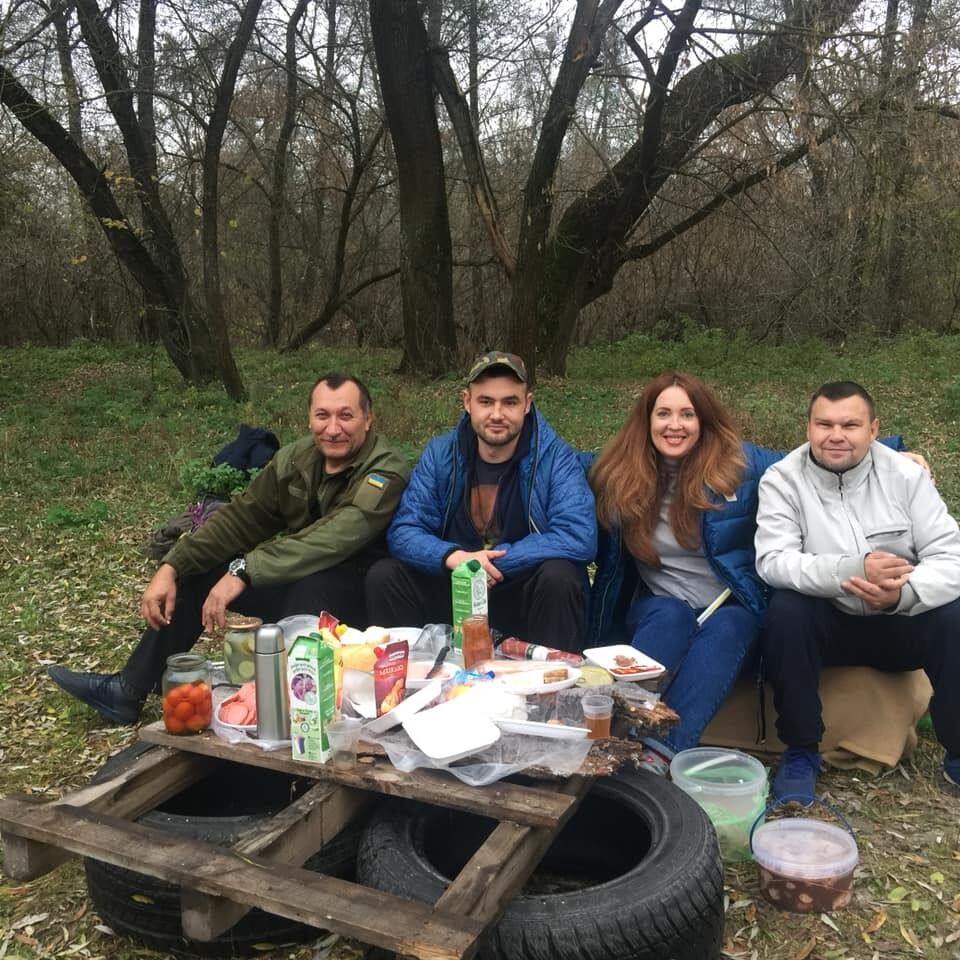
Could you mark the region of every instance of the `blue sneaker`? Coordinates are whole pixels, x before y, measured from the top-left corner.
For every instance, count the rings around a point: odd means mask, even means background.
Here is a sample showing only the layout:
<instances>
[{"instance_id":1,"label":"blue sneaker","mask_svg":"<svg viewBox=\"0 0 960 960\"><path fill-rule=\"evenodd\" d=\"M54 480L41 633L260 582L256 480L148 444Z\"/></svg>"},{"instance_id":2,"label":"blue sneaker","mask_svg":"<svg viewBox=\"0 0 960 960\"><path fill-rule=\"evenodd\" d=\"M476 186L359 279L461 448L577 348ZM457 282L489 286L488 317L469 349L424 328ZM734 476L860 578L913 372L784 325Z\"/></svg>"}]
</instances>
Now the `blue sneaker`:
<instances>
[{"instance_id":1,"label":"blue sneaker","mask_svg":"<svg viewBox=\"0 0 960 960\"><path fill-rule=\"evenodd\" d=\"M944 757L943 775L946 782L956 788L960 788L960 755L951 757Z\"/></svg>"},{"instance_id":2,"label":"blue sneaker","mask_svg":"<svg viewBox=\"0 0 960 960\"><path fill-rule=\"evenodd\" d=\"M794 748L788 748L783 754L773 782L773 795L775 800L780 801L786 798L798 801L806 806L812 804L816 798L816 781L821 765L820 754L813 751Z\"/></svg>"}]
</instances>

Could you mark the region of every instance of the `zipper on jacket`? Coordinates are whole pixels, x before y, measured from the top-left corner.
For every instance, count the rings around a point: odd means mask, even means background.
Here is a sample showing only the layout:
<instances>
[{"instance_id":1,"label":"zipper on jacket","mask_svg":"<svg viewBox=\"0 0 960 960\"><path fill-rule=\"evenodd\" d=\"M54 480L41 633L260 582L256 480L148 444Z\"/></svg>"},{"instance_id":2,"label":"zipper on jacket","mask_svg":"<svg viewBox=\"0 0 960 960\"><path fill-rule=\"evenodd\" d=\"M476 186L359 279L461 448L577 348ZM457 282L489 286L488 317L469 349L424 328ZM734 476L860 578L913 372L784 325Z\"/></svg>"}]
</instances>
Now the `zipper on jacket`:
<instances>
[{"instance_id":1,"label":"zipper on jacket","mask_svg":"<svg viewBox=\"0 0 960 960\"><path fill-rule=\"evenodd\" d=\"M528 526L532 533L541 533L532 516L532 495L535 483L535 478L539 463L539 451L540 441L539 426L535 413L533 419L535 437L532 450L533 455L529 486L527 493L527 506Z\"/></svg>"},{"instance_id":2,"label":"zipper on jacket","mask_svg":"<svg viewBox=\"0 0 960 960\"><path fill-rule=\"evenodd\" d=\"M844 493L843 474L838 472L837 476L838 482L838 492L844 514L848 521L853 538L855 544L857 540L856 531L849 519ZM865 601L856 597L861 606L861 615L868 616L870 612Z\"/></svg>"}]
</instances>

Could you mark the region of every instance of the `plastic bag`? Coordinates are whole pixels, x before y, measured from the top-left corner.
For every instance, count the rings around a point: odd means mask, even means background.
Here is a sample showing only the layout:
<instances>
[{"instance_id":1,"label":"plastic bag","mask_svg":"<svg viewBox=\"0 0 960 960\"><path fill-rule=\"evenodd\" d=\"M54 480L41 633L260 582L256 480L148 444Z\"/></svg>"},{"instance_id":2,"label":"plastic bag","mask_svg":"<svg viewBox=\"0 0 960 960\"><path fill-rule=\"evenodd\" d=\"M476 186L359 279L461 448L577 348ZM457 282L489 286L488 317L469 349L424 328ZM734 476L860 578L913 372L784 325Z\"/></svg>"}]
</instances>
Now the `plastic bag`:
<instances>
[{"instance_id":1,"label":"plastic bag","mask_svg":"<svg viewBox=\"0 0 960 960\"><path fill-rule=\"evenodd\" d=\"M219 709L222 702L238 690L238 686L226 683L222 668L222 663L211 663L211 681L213 688L213 716L210 729L222 740L232 743L248 743L265 750L272 750L283 748L289 751L291 742L289 739L281 740L262 740L257 738L255 724L251 732L233 725L225 724L219 719Z\"/></svg>"},{"instance_id":2,"label":"plastic bag","mask_svg":"<svg viewBox=\"0 0 960 960\"><path fill-rule=\"evenodd\" d=\"M532 767L543 767L558 775L567 776L577 773L591 748L592 740L559 740L542 737L503 733L496 743L472 756L451 764L434 761L419 750L403 729L399 728L374 736L361 734L361 738L380 744L394 766L405 773L419 768L444 769L466 784L473 786L485 786Z\"/></svg>"}]
</instances>

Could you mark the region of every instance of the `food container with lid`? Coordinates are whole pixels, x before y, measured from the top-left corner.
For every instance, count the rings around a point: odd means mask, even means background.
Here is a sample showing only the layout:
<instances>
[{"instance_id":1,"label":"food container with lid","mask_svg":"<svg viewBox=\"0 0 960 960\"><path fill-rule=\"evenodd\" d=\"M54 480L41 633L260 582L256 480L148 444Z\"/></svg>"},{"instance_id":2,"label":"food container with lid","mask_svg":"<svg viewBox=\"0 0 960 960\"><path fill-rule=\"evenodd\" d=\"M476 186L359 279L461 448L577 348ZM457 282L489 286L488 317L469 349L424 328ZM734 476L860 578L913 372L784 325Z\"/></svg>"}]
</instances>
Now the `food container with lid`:
<instances>
[{"instance_id":1,"label":"food container with lid","mask_svg":"<svg viewBox=\"0 0 960 960\"><path fill-rule=\"evenodd\" d=\"M717 748L698 747L678 752L671 761L670 772L672 781L696 800L708 815L716 830L722 856L727 861L750 860L749 839L751 827L764 812L768 790L766 769L758 760L740 751Z\"/></svg>"},{"instance_id":2,"label":"food container with lid","mask_svg":"<svg viewBox=\"0 0 960 960\"><path fill-rule=\"evenodd\" d=\"M797 912L830 912L848 904L852 896L854 872L858 862L858 848L852 832L831 823L808 818L790 818L768 821L754 830L751 837L751 849L758 866L761 893L769 902L782 909Z\"/></svg>"},{"instance_id":3,"label":"food container with lid","mask_svg":"<svg viewBox=\"0 0 960 960\"><path fill-rule=\"evenodd\" d=\"M212 690L209 682L208 663L202 656L191 653L178 653L167 658L166 667L161 679L163 721L167 732L177 735L198 733L210 726L212 719Z\"/></svg>"}]
</instances>

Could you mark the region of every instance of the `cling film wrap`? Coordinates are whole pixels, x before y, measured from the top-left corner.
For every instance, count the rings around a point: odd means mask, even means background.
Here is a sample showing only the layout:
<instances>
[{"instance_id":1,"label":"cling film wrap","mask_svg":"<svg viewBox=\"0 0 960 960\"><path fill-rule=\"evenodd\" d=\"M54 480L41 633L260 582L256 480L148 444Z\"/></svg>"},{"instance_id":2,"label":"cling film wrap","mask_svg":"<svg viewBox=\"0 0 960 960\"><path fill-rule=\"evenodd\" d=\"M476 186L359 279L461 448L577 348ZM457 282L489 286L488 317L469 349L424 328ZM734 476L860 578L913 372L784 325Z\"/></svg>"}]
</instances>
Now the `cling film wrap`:
<instances>
[{"instance_id":1,"label":"cling film wrap","mask_svg":"<svg viewBox=\"0 0 960 960\"><path fill-rule=\"evenodd\" d=\"M401 726L379 735L361 733L361 738L382 746L393 765L405 773L419 768L446 769L467 785L480 786L492 783L532 767L544 768L557 775L568 776L579 770L591 748L592 741L556 739L551 737L501 732L501 736L494 744L475 754L452 763L436 761L420 751ZM580 727L584 724L580 702L583 690L567 690L552 694L525 697L510 691L488 674L461 671L442 684L440 700L461 699L473 709L495 720L526 720Z\"/></svg>"}]
</instances>

